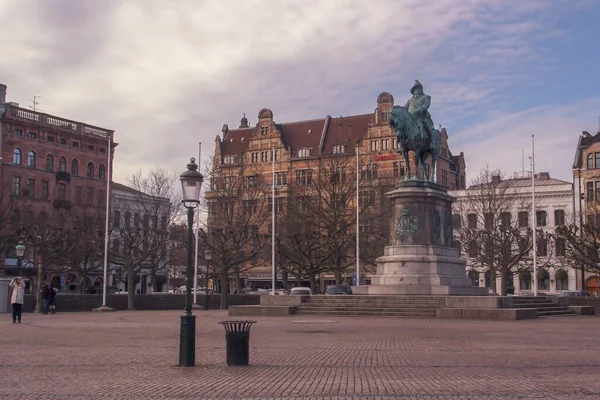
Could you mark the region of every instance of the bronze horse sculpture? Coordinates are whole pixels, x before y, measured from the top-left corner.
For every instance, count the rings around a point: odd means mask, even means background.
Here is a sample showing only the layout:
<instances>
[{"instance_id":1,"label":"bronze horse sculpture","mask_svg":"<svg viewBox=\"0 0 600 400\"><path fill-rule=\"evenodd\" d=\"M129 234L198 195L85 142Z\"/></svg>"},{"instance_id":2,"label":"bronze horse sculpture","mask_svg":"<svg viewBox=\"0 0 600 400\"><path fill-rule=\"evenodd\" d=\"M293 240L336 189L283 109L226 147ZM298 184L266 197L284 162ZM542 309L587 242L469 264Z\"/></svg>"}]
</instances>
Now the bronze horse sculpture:
<instances>
[{"instance_id":1,"label":"bronze horse sculpture","mask_svg":"<svg viewBox=\"0 0 600 400\"><path fill-rule=\"evenodd\" d=\"M418 179L417 172L420 164L422 168L424 180L435 182L436 166L440 142L439 130L433 129L423 134L419 125L405 107L397 106L393 106L388 115L388 122L390 127L396 132L398 143L398 152L403 154L407 170L407 174L404 180L414 179ZM416 160L414 175L411 175L411 171L409 159L409 151L414 151ZM426 162L428 156L431 156L431 170Z\"/></svg>"}]
</instances>

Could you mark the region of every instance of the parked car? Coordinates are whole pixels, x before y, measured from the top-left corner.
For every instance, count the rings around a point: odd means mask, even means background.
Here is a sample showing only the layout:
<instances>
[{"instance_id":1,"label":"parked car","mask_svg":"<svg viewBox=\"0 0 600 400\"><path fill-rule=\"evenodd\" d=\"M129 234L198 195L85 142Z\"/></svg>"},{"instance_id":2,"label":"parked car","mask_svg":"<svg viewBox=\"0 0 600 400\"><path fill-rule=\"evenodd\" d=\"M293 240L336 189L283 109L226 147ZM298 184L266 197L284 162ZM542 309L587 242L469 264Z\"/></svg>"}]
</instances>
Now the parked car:
<instances>
[{"instance_id":1,"label":"parked car","mask_svg":"<svg viewBox=\"0 0 600 400\"><path fill-rule=\"evenodd\" d=\"M271 295L285 295L286 293L286 291L282 289L275 289L274 293L273 290L268 290L268 294Z\"/></svg>"},{"instance_id":2,"label":"parked car","mask_svg":"<svg viewBox=\"0 0 600 400\"><path fill-rule=\"evenodd\" d=\"M295 287L291 289L290 294L291 295L311 295L311 289L307 287Z\"/></svg>"},{"instance_id":3,"label":"parked car","mask_svg":"<svg viewBox=\"0 0 600 400\"><path fill-rule=\"evenodd\" d=\"M327 295L351 295L352 293L350 286L342 285L329 285L331 286L327 286L325 293Z\"/></svg>"},{"instance_id":4,"label":"parked car","mask_svg":"<svg viewBox=\"0 0 600 400\"><path fill-rule=\"evenodd\" d=\"M590 293L586 291L579 290L577 291L564 291L558 294L558 297L591 297Z\"/></svg>"}]
</instances>

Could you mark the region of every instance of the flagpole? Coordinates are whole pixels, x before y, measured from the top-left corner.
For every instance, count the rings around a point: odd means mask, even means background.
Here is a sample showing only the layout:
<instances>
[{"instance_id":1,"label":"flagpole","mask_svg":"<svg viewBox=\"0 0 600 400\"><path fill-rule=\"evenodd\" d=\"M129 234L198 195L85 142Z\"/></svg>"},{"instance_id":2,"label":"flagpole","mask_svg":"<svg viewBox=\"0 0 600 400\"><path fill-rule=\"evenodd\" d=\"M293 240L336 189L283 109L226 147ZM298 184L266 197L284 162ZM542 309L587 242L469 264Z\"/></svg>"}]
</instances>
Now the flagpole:
<instances>
[{"instance_id":1,"label":"flagpole","mask_svg":"<svg viewBox=\"0 0 600 400\"><path fill-rule=\"evenodd\" d=\"M102 306L103 308L107 307L107 291L108 269L109 234L110 205L110 192L111 170L111 160L112 148L111 137L109 133L108 140L106 180L106 192L105 225L104 252L103 275L103 287Z\"/></svg>"},{"instance_id":2,"label":"flagpole","mask_svg":"<svg viewBox=\"0 0 600 400\"><path fill-rule=\"evenodd\" d=\"M272 266L272 295L275 295L276 281L276 276L275 253L275 209L276 209L275 205L276 201L275 194L275 147L272 147L272 211L272 230L271 234L272 240L272 252L271 256Z\"/></svg>"},{"instance_id":3,"label":"flagpole","mask_svg":"<svg viewBox=\"0 0 600 400\"><path fill-rule=\"evenodd\" d=\"M359 237L360 233L359 226L360 228L359 221L360 223L359 216L360 211L359 208L359 175L360 171L359 150L359 146L357 142L356 149L356 286L360 286L360 260L359 262L360 254L360 248Z\"/></svg>"},{"instance_id":4,"label":"flagpole","mask_svg":"<svg viewBox=\"0 0 600 400\"><path fill-rule=\"evenodd\" d=\"M534 286L533 290L534 296L537 296L538 285L537 280L537 238L536 229L537 219L535 203L535 146L534 135L532 135L532 162L531 160L532 168L532 207L533 243L533 271L534 275L533 280Z\"/></svg>"},{"instance_id":5,"label":"flagpole","mask_svg":"<svg viewBox=\"0 0 600 400\"><path fill-rule=\"evenodd\" d=\"M197 297L198 275L198 253L199 239L198 235L199 227L200 211L200 207L197 207L196 210L195 233L195 251L194 274L194 281L193 300L193 304L197 304ZM201 142L199 142L198 165L201 165ZM208 290L208 288L205 289Z\"/></svg>"}]
</instances>

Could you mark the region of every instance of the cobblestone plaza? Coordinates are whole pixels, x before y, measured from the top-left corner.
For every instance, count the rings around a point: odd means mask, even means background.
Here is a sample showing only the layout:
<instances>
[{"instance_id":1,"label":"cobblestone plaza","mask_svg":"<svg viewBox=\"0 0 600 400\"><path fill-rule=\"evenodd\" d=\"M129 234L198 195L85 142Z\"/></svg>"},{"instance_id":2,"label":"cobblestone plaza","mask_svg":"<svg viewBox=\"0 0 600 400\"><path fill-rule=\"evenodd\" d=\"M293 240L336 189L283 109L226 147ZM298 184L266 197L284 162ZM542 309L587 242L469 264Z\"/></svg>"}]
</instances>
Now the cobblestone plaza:
<instances>
[{"instance_id":1,"label":"cobblestone plaza","mask_svg":"<svg viewBox=\"0 0 600 400\"><path fill-rule=\"evenodd\" d=\"M568 317L506 322L455 320L376 318L332 318L305 316L258 319L251 332L250 367L226 367L224 332L218 321L228 319L224 311L197 312L197 368L178 369L179 311L154 312L80 313L49 315L25 314L22 324L12 324L7 314L0 323L0 399L94 399L98 400L153 399L437 399L600 399L600 317Z\"/></svg>"}]
</instances>

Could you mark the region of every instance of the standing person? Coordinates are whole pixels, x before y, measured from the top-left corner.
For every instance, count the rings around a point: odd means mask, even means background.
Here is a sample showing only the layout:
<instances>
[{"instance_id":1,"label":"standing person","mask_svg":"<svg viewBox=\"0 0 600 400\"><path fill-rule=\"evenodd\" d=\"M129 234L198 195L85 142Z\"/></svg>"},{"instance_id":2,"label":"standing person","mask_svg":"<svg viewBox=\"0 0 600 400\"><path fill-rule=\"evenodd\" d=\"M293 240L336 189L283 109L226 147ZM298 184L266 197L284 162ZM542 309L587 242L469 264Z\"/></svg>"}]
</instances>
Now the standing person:
<instances>
[{"instance_id":1,"label":"standing person","mask_svg":"<svg viewBox=\"0 0 600 400\"><path fill-rule=\"evenodd\" d=\"M12 289L12 296L11 298L13 323L21 323L22 307L24 300L24 294L26 285L21 277L16 277L11 281L9 285Z\"/></svg>"},{"instance_id":2,"label":"standing person","mask_svg":"<svg viewBox=\"0 0 600 400\"><path fill-rule=\"evenodd\" d=\"M48 314L48 313L50 294L51 289L48 284L44 283L41 291L40 292L42 296L42 313L44 314Z\"/></svg>"},{"instance_id":3,"label":"standing person","mask_svg":"<svg viewBox=\"0 0 600 400\"><path fill-rule=\"evenodd\" d=\"M50 312L51 314L55 314L55 301L57 290L56 288L50 286L49 289L49 306Z\"/></svg>"}]
</instances>

